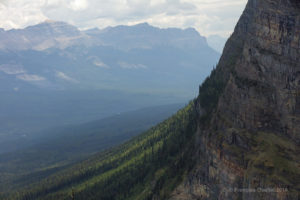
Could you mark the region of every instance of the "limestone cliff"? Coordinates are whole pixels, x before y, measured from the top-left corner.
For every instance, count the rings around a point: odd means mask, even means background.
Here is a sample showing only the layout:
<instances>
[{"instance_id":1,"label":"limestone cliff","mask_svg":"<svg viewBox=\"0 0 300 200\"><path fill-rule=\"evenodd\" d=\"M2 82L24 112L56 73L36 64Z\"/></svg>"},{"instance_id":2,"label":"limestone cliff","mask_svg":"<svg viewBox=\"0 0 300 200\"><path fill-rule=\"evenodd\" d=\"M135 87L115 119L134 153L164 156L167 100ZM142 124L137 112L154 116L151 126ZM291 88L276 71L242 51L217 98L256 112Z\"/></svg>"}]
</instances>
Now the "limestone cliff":
<instances>
[{"instance_id":1,"label":"limestone cliff","mask_svg":"<svg viewBox=\"0 0 300 200\"><path fill-rule=\"evenodd\" d=\"M238 23L233 34L226 44L222 57L216 69L200 88L200 95L197 101L199 119L196 145L198 150L195 156L197 165L184 181L172 194L171 200L198 199L243 199L247 200L266 199L292 199L298 200L300 188L300 40L300 0L249 0L245 10Z\"/></svg>"}]
</instances>

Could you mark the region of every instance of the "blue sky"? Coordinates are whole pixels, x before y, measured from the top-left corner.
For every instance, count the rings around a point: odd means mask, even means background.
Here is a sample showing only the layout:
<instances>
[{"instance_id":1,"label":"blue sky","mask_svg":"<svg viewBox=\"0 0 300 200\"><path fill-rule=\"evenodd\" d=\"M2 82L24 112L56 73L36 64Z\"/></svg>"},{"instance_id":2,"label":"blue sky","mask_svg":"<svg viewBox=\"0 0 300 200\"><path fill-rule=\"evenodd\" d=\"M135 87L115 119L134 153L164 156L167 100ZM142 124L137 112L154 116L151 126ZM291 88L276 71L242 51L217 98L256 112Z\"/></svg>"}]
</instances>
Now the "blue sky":
<instances>
[{"instance_id":1,"label":"blue sky","mask_svg":"<svg viewBox=\"0 0 300 200\"><path fill-rule=\"evenodd\" d=\"M231 33L248 0L20 0L0 0L0 27L5 29L22 28L42 22L48 19L67 22L76 26L82 29L86 29L96 27L101 28L123 24L124 25L131 25L143 22L148 22L149 24L163 28L170 27L176 27L181 28L194 27L203 35L207 36L216 34L227 38Z\"/></svg>"}]
</instances>

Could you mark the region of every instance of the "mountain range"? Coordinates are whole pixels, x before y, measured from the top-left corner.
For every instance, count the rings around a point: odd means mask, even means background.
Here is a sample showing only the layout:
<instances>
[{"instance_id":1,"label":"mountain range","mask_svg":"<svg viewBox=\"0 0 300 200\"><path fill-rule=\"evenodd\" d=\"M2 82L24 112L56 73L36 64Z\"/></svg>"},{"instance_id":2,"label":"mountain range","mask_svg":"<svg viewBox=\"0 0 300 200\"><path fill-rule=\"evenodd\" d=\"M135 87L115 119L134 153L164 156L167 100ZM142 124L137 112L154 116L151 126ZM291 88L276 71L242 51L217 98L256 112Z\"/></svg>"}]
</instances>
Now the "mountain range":
<instances>
[{"instance_id":1,"label":"mountain range","mask_svg":"<svg viewBox=\"0 0 300 200\"><path fill-rule=\"evenodd\" d=\"M1 90L23 90L27 87L33 87L56 90L71 89L113 89L131 91L165 93L175 93L179 96L196 96L196 86L192 92L188 92L187 88L200 84L201 80L209 73L217 62L219 54L207 45L206 38L201 36L195 29L190 28L185 30L174 28L162 29L153 27L146 23L130 26L109 27L101 30L96 28L82 31L73 26L63 22L47 21L43 23L23 29L0 31L0 55L1 61L0 65L1 77Z\"/></svg>"}]
</instances>

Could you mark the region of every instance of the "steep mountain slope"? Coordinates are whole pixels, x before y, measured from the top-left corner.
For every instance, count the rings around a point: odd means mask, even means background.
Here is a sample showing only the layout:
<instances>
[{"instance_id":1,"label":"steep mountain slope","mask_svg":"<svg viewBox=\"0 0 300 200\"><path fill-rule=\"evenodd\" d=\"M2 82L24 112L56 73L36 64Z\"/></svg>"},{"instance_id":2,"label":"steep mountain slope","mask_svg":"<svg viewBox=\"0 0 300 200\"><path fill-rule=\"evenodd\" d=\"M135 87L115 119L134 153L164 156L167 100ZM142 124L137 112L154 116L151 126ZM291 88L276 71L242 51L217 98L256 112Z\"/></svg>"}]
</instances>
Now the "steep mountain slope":
<instances>
[{"instance_id":1,"label":"steep mountain slope","mask_svg":"<svg viewBox=\"0 0 300 200\"><path fill-rule=\"evenodd\" d=\"M249 0L247 6L225 48L221 59L217 67L200 87L200 93L198 98L183 110L150 131L122 146L93 158L85 163L81 163L46 180L42 181L40 185L32 185L25 196L20 195L20 199L91 199L169 199L173 200L212 199L235 199L254 200L258 199L277 200L281 199L298 200L300 188L300 134L300 23L300 3L295 0Z\"/></svg>"},{"instance_id":2,"label":"steep mountain slope","mask_svg":"<svg viewBox=\"0 0 300 200\"><path fill-rule=\"evenodd\" d=\"M300 109L299 93L300 89L300 9L298 1L262 0L249 0L246 9L236 27L235 31L227 43L222 57L216 70L200 88L200 95L198 99L198 111L201 117L199 122L198 139L199 152L197 154L199 160L197 165L184 184L178 188L171 199L195 199L199 198L216 199L298 199L300 188L300 139L300 117L299 113Z\"/></svg>"}]
</instances>

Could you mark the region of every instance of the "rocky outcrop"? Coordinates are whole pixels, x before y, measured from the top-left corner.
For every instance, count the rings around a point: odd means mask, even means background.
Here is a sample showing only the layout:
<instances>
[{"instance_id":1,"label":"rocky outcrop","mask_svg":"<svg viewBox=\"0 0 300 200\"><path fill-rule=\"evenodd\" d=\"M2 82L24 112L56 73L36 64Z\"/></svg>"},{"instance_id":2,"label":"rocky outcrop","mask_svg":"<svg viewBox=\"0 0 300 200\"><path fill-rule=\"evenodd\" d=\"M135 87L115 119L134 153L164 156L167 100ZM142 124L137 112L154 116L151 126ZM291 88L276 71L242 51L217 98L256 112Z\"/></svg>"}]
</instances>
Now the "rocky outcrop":
<instances>
[{"instance_id":1,"label":"rocky outcrop","mask_svg":"<svg viewBox=\"0 0 300 200\"><path fill-rule=\"evenodd\" d=\"M233 34L226 44L223 54L215 73L222 77L224 85L213 110L208 111L200 97L198 101L199 125L196 144L198 148L197 157L197 165L184 181L172 194L171 200L198 199L243 199L247 200L266 199L291 199L296 200L300 198L300 98L300 4L298 0L249 0L245 10L238 23ZM201 120L205 114L208 120Z\"/></svg>"}]
</instances>

